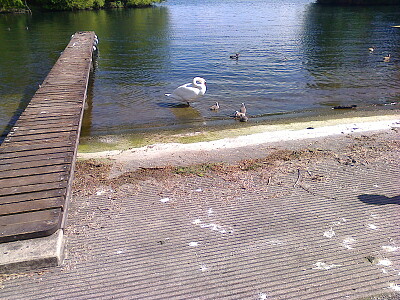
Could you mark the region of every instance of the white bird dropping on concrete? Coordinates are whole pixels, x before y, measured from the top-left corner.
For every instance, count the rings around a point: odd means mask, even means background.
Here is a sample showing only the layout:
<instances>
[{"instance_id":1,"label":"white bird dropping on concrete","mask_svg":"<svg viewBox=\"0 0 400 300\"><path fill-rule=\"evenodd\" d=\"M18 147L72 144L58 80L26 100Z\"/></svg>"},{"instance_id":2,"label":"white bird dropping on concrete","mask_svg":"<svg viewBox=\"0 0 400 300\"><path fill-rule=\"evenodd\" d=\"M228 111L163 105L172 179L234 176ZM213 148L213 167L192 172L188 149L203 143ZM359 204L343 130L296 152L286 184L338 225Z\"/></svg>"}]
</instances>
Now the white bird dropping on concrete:
<instances>
[{"instance_id":1,"label":"white bird dropping on concrete","mask_svg":"<svg viewBox=\"0 0 400 300\"><path fill-rule=\"evenodd\" d=\"M394 290L398 292L400 292L400 285L393 283L389 283L389 287Z\"/></svg>"},{"instance_id":2,"label":"white bird dropping on concrete","mask_svg":"<svg viewBox=\"0 0 400 300\"><path fill-rule=\"evenodd\" d=\"M257 299L262 300L267 300L268 298L267 294L265 293L259 293L258 296L259 298Z\"/></svg>"},{"instance_id":3,"label":"white bird dropping on concrete","mask_svg":"<svg viewBox=\"0 0 400 300\"><path fill-rule=\"evenodd\" d=\"M327 270L331 269L335 267L339 267L343 265L337 265L333 264L329 265L329 264L322 262L318 262L314 264L316 266L312 269L321 270Z\"/></svg>"},{"instance_id":4,"label":"white bird dropping on concrete","mask_svg":"<svg viewBox=\"0 0 400 300\"><path fill-rule=\"evenodd\" d=\"M382 246L382 249L388 252L394 252L398 250L398 247L392 246L388 245L390 246Z\"/></svg>"},{"instance_id":5,"label":"white bird dropping on concrete","mask_svg":"<svg viewBox=\"0 0 400 300\"><path fill-rule=\"evenodd\" d=\"M197 225L201 223L201 219L196 219L192 221L192 224Z\"/></svg>"},{"instance_id":6,"label":"white bird dropping on concrete","mask_svg":"<svg viewBox=\"0 0 400 300\"><path fill-rule=\"evenodd\" d=\"M380 265L384 266L388 266L392 265L392 262L388 259L380 259L377 264Z\"/></svg>"},{"instance_id":7,"label":"white bird dropping on concrete","mask_svg":"<svg viewBox=\"0 0 400 300\"><path fill-rule=\"evenodd\" d=\"M326 237L331 238L336 235L335 234L335 233L331 227L328 231L325 231L323 235Z\"/></svg>"},{"instance_id":8,"label":"white bird dropping on concrete","mask_svg":"<svg viewBox=\"0 0 400 300\"><path fill-rule=\"evenodd\" d=\"M201 265L200 268L201 271L204 272L208 270L209 268L204 265Z\"/></svg>"},{"instance_id":9,"label":"white bird dropping on concrete","mask_svg":"<svg viewBox=\"0 0 400 300\"><path fill-rule=\"evenodd\" d=\"M349 238L345 238L342 243L345 248L349 249L350 250L355 248L353 246L356 241L354 238L348 237Z\"/></svg>"}]
</instances>

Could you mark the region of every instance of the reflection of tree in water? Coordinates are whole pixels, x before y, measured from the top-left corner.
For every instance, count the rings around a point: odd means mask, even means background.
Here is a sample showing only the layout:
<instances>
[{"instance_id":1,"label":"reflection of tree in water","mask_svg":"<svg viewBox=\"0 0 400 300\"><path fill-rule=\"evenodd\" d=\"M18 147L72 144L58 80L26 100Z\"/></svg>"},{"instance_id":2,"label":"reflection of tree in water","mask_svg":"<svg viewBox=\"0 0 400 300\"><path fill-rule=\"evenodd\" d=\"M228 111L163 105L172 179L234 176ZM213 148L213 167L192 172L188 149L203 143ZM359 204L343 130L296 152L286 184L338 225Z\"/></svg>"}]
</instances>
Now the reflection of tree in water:
<instances>
[{"instance_id":1,"label":"reflection of tree in water","mask_svg":"<svg viewBox=\"0 0 400 300\"><path fill-rule=\"evenodd\" d=\"M169 58L167 45L164 44L169 41L168 34L168 10L164 7L150 7L140 9L101 11L94 13L96 17L96 33L100 39L99 46L99 55L95 71L89 87L88 96L88 108L85 112L82 131L82 136L90 135L94 130L99 133L122 132L131 128L133 123L139 125L148 123L148 118L158 114L157 109L149 100L149 89L156 88L163 80L158 70L163 69ZM167 110L165 114L171 114Z\"/></svg>"},{"instance_id":2,"label":"reflection of tree in water","mask_svg":"<svg viewBox=\"0 0 400 300\"><path fill-rule=\"evenodd\" d=\"M21 14L11 15L0 16L0 48L0 135L0 143L5 136L17 120L26 107L38 88L38 86L44 79L58 58L59 53L52 43L52 49L48 50L48 45L42 45L36 33L36 27L27 27L30 23L35 22L36 18L30 15ZM69 41L64 39L64 45Z\"/></svg>"},{"instance_id":3,"label":"reflection of tree in water","mask_svg":"<svg viewBox=\"0 0 400 300\"><path fill-rule=\"evenodd\" d=\"M93 90L95 78L96 66L97 62L96 59L97 59L94 55L93 60L93 68L91 71L88 84L86 101L85 102L85 106L83 118L82 120L81 131L80 135L83 137L90 136L91 132L92 121L93 101Z\"/></svg>"},{"instance_id":4,"label":"reflection of tree in water","mask_svg":"<svg viewBox=\"0 0 400 300\"><path fill-rule=\"evenodd\" d=\"M102 35L107 36L109 40L102 42L100 48L103 56L108 58L101 61L101 65L108 69L113 69L120 70L119 80L114 84L128 84L134 80L136 84L151 85L158 83L157 72L168 60L169 54L164 52L169 48L165 46L168 40L167 35L169 34L168 25L168 10L164 7L152 7L147 8L105 12L104 21L98 29ZM126 42L114 43L113 40ZM122 72L125 68L128 72ZM108 19L108 14L111 14Z\"/></svg>"},{"instance_id":5,"label":"reflection of tree in water","mask_svg":"<svg viewBox=\"0 0 400 300\"><path fill-rule=\"evenodd\" d=\"M306 13L302 35L302 45L305 56L304 66L312 77L313 81L309 83L308 87L316 91L319 95L323 102L328 102L340 104L350 104L345 100L355 103L375 97L376 101L381 101L385 98L393 98L400 94L398 72L394 64L383 64L383 57L389 52L398 57L400 53L398 46L400 38L400 31L396 32L391 26L400 15L400 9L388 7L348 7L326 6L315 4L310 4ZM373 45L376 49L372 54L367 50ZM332 92L327 95L323 90Z\"/></svg>"}]
</instances>

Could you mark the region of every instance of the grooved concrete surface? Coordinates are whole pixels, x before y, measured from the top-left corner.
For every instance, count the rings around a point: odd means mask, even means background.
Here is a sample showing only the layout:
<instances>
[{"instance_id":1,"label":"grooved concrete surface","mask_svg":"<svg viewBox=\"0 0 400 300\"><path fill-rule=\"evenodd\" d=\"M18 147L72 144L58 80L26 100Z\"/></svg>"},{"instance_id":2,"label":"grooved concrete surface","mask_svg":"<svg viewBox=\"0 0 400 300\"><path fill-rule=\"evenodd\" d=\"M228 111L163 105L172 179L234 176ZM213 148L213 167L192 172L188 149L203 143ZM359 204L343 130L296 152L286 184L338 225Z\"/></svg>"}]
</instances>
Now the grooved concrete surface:
<instances>
[{"instance_id":1,"label":"grooved concrete surface","mask_svg":"<svg viewBox=\"0 0 400 300\"><path fill-rule=\"evenodd\" d=\"M281 145L278 149L309 149L325 155L305 156L295 159L278 161L270 168L242 171L198 174L190 176L172 175L163 179L151 178L141 181L129 182L117 187L101 186L91 195L75 195L71 204L67 229L67 257L64 266L33 273L2 276L1 299L400 299L400 226L399 141L397 130L358 136L343 136ZM276 152L277 144L270 148L266 145L266 154Z\"/></svg>"}]
</instances>

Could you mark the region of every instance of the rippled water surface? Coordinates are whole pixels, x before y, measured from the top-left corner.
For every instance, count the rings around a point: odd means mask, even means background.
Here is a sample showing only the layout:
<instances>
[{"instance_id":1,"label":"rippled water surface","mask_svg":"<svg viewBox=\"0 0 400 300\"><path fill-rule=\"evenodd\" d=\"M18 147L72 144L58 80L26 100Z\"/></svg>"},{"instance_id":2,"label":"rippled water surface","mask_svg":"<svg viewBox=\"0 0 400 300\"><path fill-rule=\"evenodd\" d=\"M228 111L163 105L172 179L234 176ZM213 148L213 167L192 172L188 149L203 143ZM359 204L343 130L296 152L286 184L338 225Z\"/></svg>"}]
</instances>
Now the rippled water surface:
<instances>
[{"instance_id":1,"label":"rippled water surface","mask_svg":"<svg viewBox=\"0 0 400 300\"><path fill-rule=\"evenodd\" d=\"M292 115L296 112L326 110L335 105L357 105L363 107L398 102L400 97L400 29L390 27L400 24L400 7L324 7L307 0L169 0L155 7L128 10L38 13L31 15L0 15L0 129L4 129L18 109L22 109L32 96L68 42L72 33L82 30L94 30L100 38L99 53L91 83L82 134L86 136L139 132L144 130L222 125L234 122L230 116L245 101L251 122L266 121L277 116ZM195 75L207 79L207 94L188 108L175 107L175 102L164 95L180 85L191 81ZM208 109L216 100L222 107L217 113ZM383 57L390 53L393 59L388 63L383 62ZM237 52L241 54L237 61L228 57ZM376 49L371 54L367 49L372 46Z\"/></svg>"}]
</instances>

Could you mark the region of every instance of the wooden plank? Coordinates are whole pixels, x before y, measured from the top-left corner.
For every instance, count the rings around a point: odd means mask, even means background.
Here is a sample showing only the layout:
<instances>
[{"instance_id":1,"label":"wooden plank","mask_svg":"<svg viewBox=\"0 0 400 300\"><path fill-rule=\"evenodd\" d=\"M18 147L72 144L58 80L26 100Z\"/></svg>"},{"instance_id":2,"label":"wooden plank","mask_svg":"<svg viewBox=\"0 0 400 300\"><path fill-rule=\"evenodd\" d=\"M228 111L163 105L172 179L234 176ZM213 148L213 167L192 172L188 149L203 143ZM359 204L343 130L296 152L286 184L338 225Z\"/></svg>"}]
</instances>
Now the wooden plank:
<instances>
[{"instance_id":1,"label":"wooden plank","mask_svg":"<svg viewBox=\"0 0 400 300\"><path fill-rule=\"evenodd\" d=\"M50 83L46 83L45 86L40 89L40 92L43 92L47 90L53 92L55 91L63 93L63 92L68 93L70 93L78 91L84 91L84 82L82 81L74 81L69 79L72 77L62 76L65 78L57 78L57 81L53 80L52 81L54 82ZM71 85L75 86L75 90L71 90ZM83 84L83 89L82 86L82 82Z\"/></svg>"},{"instance_id":2,"label":"wooden plank","mask_svg":"<svg viewBox=\"0 0 400 300\"><path fill-rule=\"evenodd\" d=\"M11 178L18 180L19 177L24 176L30 176L47 174L51 173L55 173L68 172L70 169L70 164L61 164L57 165L54 165L26 168L9 170L0 172L0 183L2 179Z\"/></svg>"},{"instance_id":3,"label":"wooden plank","mask_svg":"<svg viewBox=\"0 0 400 300\"><path fill-rule=\"evenodd\" d=\"M29 150L17 152L0 153L0 160L5 159L34 156L41 155L47 155L57 153L64 153L72 151L72 147L54 147L52 148L41 149L35 150Z\"/></svg>"},{"instance_id":4,"label":"wooden plank","mask_svg":"<svg viewBox=\"0 0 400 300\"><path fill-rule=\"evenodd\" d=\"M19 157L8 160L6 164L0 164L0 172L5 171L23 169L37 167L48 166L52 166L62 164L71 163L73 156L72 152L67 156L63 153L56 153L49 155L37 156L31 157L33 158L27 157Z\"/></svg>"},{"instance_id":5,"label":"wooden plank","mask_svg":"<svg viewBox=\"0 0 400 300\"><path fill-rule=\"evenodd\" d=\"M44 83L42 87L38 89L33 98L35 98L39 96L43 96L43 94L47 94L47 93L57 96L61 93L58 91L60 93L55 93L54 91L55 91L54 87L51 86L51 83ZM77 94L77 93L81 94L82 93L82 89L80 85L78 84L73 84L78 87L80 87L78 89L68 90L69 91L64 91L64 93L73 93ZM63 80L68 80L68 78L64 78ZM61 82L61 81L59 78L58 80ZM51 81L54 81L52 78ZM61 94L63 93L62 91Z\"/></svg>"},{"instance_id":6,"label":"wooden plank","mask_svg":"<svg viewBox=\"0 0 400 300\"><path fill-rule=\"evenodd\" d=\"M33 103L32 101L28 106L29 110L37 110L46 108L50 109L54 108L55 109L59 109L64 107L69 106L72 108L78 108L82 105L82 101L78 102L68 102L60 101L60 99L59 98L55 98L51 101L52 100L45 100L42 98L40 99L33 99ZM83 97L83 95L79 95L75 96L69 95L69 98L72 99L76 98L78 99Z\"/></svg>"},{"instance_id":7,"label":"wooden plank","mask_svg":"<svg viewBox=\"0 0 400 300\"><path fill-rule=\"evenodd\" d=\"M72 102L56 101L56 99L54 99L54 101L45 100L41 99L41 101L36 101L30 104L27 108L29 108L29 112L28 110L27 113L34 111L53 110L57 111L61 109L65 109L66 107L71 109L80 110L82 105L82 101L78 102Z\"/></svg>"},{"instance_id":8,"label":"wooden plank","mask_svg":"<svg viewBox=\"0 0 400 300\"><path fill-rule=\"evenodd\" d=\"M61 100L65 100L69 101L67 103L71 101L79 101L80 103L83 101L80 101L85 94L86 91L81 87L80 87L68 90L56 90L53 88L43 88L39 89L32 99L32 102L29 103L29 105L32 105L32 103L36 103L40 102L44 103L49 102L53 102L53 103L58 100L61 104Z\"/></svg>"},{"instance_id":9,"label":"wooden plank","mask_svg":"<svg viewBox=\"0 0 400 300\"><path fill-rule=\"evenodd\" d=\"M27 115L21 115L16 124L17 127L22 122L47 122L51 123L51 121L57 120L65 122L72 121L77 121L76 115L72 114L65 114L61 115L43 115L35 117L34 117Z\"/></svg>"},{"instance_id":10,"label":"wooden plank","mask_svg":"<svg viewBox=\"0 0 400 300\"><path fill-rule=\"evenodd\" d=\"M23 116L28 117L32 117L32 116L36 117L40 117L59 116L60 114L69 115L75 115L75 116L80 113L81 109L81 107L72 107L68 109L62 108L48 108L46 107L41 109L39 108L33 108L27 111L27 113Z\"/></svg>"},{"instance_id":11,"label":"wooden plank","mask_svg":"<svg viewBox=\"0 0 400 300\"><path fill-rule=\"evenodd\" d=\"M62 211L58 208L55 209L52 209L35 212L31 212L24 214L18 214L19 218L12 221L15 222L10 222L11 216L13 215L3 216L0 217L0 242L7 242L24 239L31 238L39 237L52 234L60 227L61 217Z\"/></svg>"},{"instance_id":12,"label":"wooden plank","mask_svg":"<svg viewBox=\"0 0 400 300\"><path fill-rule=\"evenodd\" d=\"M43 124L47 123L51 124L52 123L56 123L53 121L57 120L63 123L72 122L76 123L75 122L79 120L76 117L76 115L70 113L66 113L61 116L52 114L54 115L39 115L35 117L32 116L27 114L20 117L21 118L17 121L16 126L22 126L19 124L24 123L32 123L37 122L37 124L43 123Z\"/></svg>"},{"instance_id":13,"label":"wooden plank","mask_svg":"<svg viewBox=\"0 0 400 300\"><path fill-rule=\"evenodd\" d=\"M41 103L36 103L29 106L29 109L32 110L36 109L39 110L61 110L78 109L80 110L82 103L83 102L68 102L70 103L65 102L59 103L59 101L54 101L54 103L48 103L51 101L44 101Z\"/></svg>"},{"instance_id":14,"label":"wooden plank","mask_svg":"<svg viewBox=\"0 0 400 300\"><path fill-rule=\"evenodd\" d=\"M2 157L1 155L2 153L17 152L36 150L43 149L47 149L63 147L72 147L74 142L70 141L62 141L60 142L52 142L51 144L47 143L34 144L28 145L23 145L3 144L0 148L0 158ZM0 165L1 163L1 158L0 160Z\"/></svg>"},{"instance_id":15,"label":"wooden plank","mask_svg":"<svg viewBox=\"0 0 400 300\"><path fill-rule=\"evenodd\" d=\"M21 122L23 124L35 125L33 124L44 124L48 123L49 124L56 123L57 120L61 123L73 122L75 124L78 120L75 115L71 114L63 114L62 116L48 115L42 115L38 116L35 118L29 115L22 115L16 123L15 126L21 126Z\"/></svg>"},{"instance_id":16,"label":"wooden plank","mask_svg":"<svg viewBox=\"0 0 400 300\"><path fill-rule=\"evenodd\" d=\"M48 119L54 119L59 117L61 119L76 119L76 112L72 112L68 111L69 112L58 112L63 114L63 116L59 116L56 112L43 114L32 114L28 113L26 114L22 117L19 117L23 120L31 120L36 118L37 119L40 121Z\"/></svg>"},{"instance_id":17,"label":"wooden plank","mask_svg":"<svg viewBox=\"0 0 400 300\"><path fill-rule=\"evenodd\" d=\"M29 222L42 220L48 218L53 219L55 216L58 217L61 211L60 209L49 209L51 210L46 210L34 212L31 212L23 214L16 214L8 215L0 217L0 231L2 230L3 226L11 224L20 224L29 223Z\"/></svg>"},{"instance_id":18,"label":"wooden plank","mask_svg":"<svg viewBox=\"0 0 400 300\"><path fill-rule=\"evenodd\" d=\"M69 104L80 103L82 102L83 93L79 91L73 91L69 93L54 93L50 91L46 92L40 93L40 97L36 97L32 99L29 105L39 104L50 103L48 104L55 103L59 103L61 102Z\"/></svg>"},{"instance_id":19,"label":"wooden plank","mask_svg":"<svg viewBox=\"0 0 400 300\"><path fill-rule=\"evenodd\" d=\"M2 190L6 190L9 188L16 188L18 187L32 185L48 183L58 182L62 181L66 179L67 172L63 170L61 172L40 174L36 175L20 176L17 178L0 178L0 195Z\"/></svg>"},{"instance_id":20,"label":"wooden plank","mask_svg":"<svg viewBox=\"0 0 400 300\"><path fill-rule=\"evenodd\" d=\"M60 189L55 189L38 191L24 194L10 195L0 196L0 205L30 201L41 200L39 199L56 198L61 197L62 201L65 201L66 189L64 188L58 188Z\"/></svg>"},{"instance_id":21,"label":"wooden plank","mask_svg":"<svg viewBox=\"0 0 400 300\"><path fill-rule=\"evenodd\" d=\"M28 107L32 106L32 105L49 103L58 104L77 104L82 103L81 99L85 96L86 92L85 90L77 89L66 91L60 90L56 90L52 89L52 90L41 91L41 92L36 94L28 105Z\"/></svg>"},{"instance_id":22,"label":"wooden plank","mask_svg":"<svg viewBox=\"0 0 400 300\"><path fill-rule=\"evenodd\" d=\"M5 139L4 142L6 145L12 142L14 146L43 145L43 146L47 144L48 145L52 143L58 143L64 141L68 141L72 142L76 139L77 131L69 136L65 137L59 137L59 136L51 138L46 138L35 140L28 140L24 139L20 140L18 138L16 139L12 139L12 137L8 138Z\"/></svg>"},{"instance_id":23,"label":"wooden plank","mask_svg":"<svg viewBox=\"0 0 400 300\"><path fill-rule=\"evenodd\" d=\"M55 72L53 69L53 72L50 72L48 78L53 76L52 80L50 81L46 81L48 80L43 81L42 86L46 87L53 84L59 84L57 83L63 84L67 83L70 87L70 84L79 85L77 84L85 85L85 81L84 76L80 77L75 77L73 76L77 74L73 72L67 73L63 73ZM62 74L69 75L69 76L68 80L57 82L57 80Z\"/></svg>"},{"instance_id":24,"label":"wooden plank","mask_svg":"<svg viewBox=\"0 0 400 300\"><path fill-rule=\"evenodd\" d=\"M0 217L5 215L36 211L55 208L63 208L64 204L64 199L61 197L53 197L55 198L50 198L34 200L22 202L4 204L0 205Z\"/></svg>"},{"instance_id":25,"label":"wooden plank","mask_svg":"<svg viewBox=\"0 0 400 300\"><path fill-rule=\"evenodd\" d=\"M0 188L0 196L4 196L17 194L28 193L36 192L45 190L58 189L64 188L68 185L66 181L62 181L46 183L43 183L31 185L21 186L14 187Z\"/></svg>"},{"instance_id":26,"label":"wooden plank","mask_svg":"<svg viewBox=\"0 0 400 300\"><path fill-rule=\"evenodd\" d=\"M71 85L84 86L85 84L85 79L82 78L85 76L79 77L75 77L76 73L72 73L70 74L62 73L65 75L71 75L66 79L62 80L58 80L56 79L60 78L61 73L57 74L52 78L51 82L47 81L43 82L42 86L46 87L50 87L52 88L55 86L66 86L70 89Z\"/></svg>"},{"instance_id":27,"label":"wooden plank","mask_svg":"<svg viewBox=\"0 0 400 300\"><path fill-rule=\"evenodd\" d=\"M19 142L26 141L35 142L38 140L51 140L56 138L59 139L63 139L67 138L68 139L71 135L75 133L74 131L61 131L63 132L58 132L46 133L46 132L34 134L20 135L16 134L16 135L13 134L8 136L6 140L13 143L15 142Z\"/></svg>"},{"instance_id":28,"label":"wooden plank","mask_svg":"<svg viewBox=\"0 0 400 300\"><path fill-rule=\"evenodd\" d=\"M20 136L32 136L41 135L49 133L49 134L64 133L70 132L78 130L77 126L61 126L63 127L37 128L21 127L17 129L15 129L9 133L9 136L15 137Z\"/></svg>"},{"instance_id":29,"label":"wooden plank","mask_svg":"<svg viewBox=\"0 0 400 300\"><path fill-rule=\"evenodd\" d=\"M65 98L71 99L69 100L72 101L77 101L82 98L85 94L85 90L78 88L79 89L69 90L64 90L46 89L42 89L32 98L33 102L34 103L38 101L46 102L49 101L61 100Z\"/></svg>"},{"instance_id":30,"label":"wooden plank","mask_svg":"<svg viewBox=\"0 0 400 300\"><path fill-rule=\"evenodd\" d=\"M26 136L16 136L14 139L11 135L10 137L4 140L4 146L22 147L25 146L29 148L30 146L35 147L33 146L40 147L40 146L45 147L47 144L47 148L51 146L53 142L58 144L59 143L65 140L65 138L59 137L53 139L42 137L42 139L35 139L29 140L31 139L24 137ZM72 139L68 139L72 142L73 142L73 137Z\"/></svg>"},{"instance_id":31,"label":"wooden plank","mask_svg":"<svg viewBox=\"0 0 400 300\"><path fill-rule=\"evenodd\" d=\"M78 122L70 120L59 120L55 119L53 120L43 120L40 122L36 122L32 120L26 120L25 122L21 122L16 126L13 127L12 131L25 130L33 130L48 129L49 127L52 129L62 128L67 127L77 127L79 126Z\"/></svg>"},{"instance_id":32,"label":"wooden plank","mask_svg":"<svg viewBox=\"0 0 400 300\"><path fill-rule=\"evenodd\" d=\"M71 117L76 119L76 112L81 110L77 109L73 111L59 111L50 113L45 110L43 110L44 112L38 110L34 112L35 113L29 111L20 117L22 120L34 118L47 119L54 118L58 118L62 119L71 118ZM57 112L59 113L57 116Z\"/></svg>"},{"instance_id":33,"label":"wooden plank","mask_svg":"<svg viewBox=\"0 0 400 300\"><path fill-rule=\"evenodd\" d=\"M45 129L52 130L56 130L68 127L69 128L79 128L79 124L77 124L77 122L73 120L64 119L58 120L58 123L55 119L53 120L39 120L36 122L27 119L12 128L10 132L25 131L30 130L34 131L35 130L40 130Z\"/></svg>"},{"instance_id":34,"label":"wooden plank","mask_svg":"<svg viewBox=\"0 0 400 300\"><path fill-rule=\"evenodd\" d=\"M82 101L79 101L79 98L82 98L82 95L77 95L75 96L69 95L68 99L72 100L68 101L64 99L63 98L61 102L59 96L57 98L55 97L46 98L44 97L32 99L28 107L31 109L32 108L53 107L64 107L73 106L71 107L82 105Z\"/></svg>"}]
</instances>

